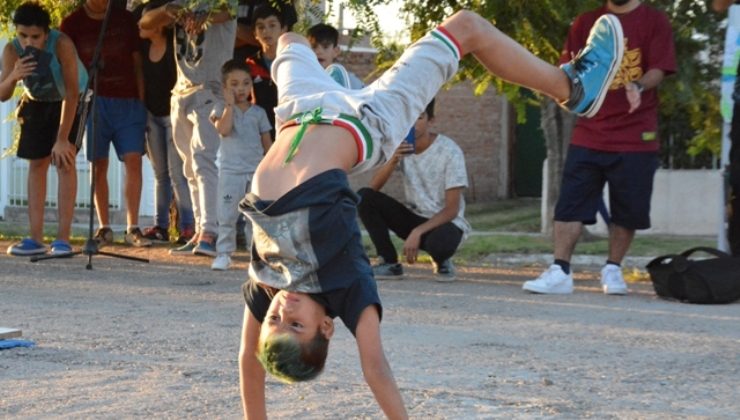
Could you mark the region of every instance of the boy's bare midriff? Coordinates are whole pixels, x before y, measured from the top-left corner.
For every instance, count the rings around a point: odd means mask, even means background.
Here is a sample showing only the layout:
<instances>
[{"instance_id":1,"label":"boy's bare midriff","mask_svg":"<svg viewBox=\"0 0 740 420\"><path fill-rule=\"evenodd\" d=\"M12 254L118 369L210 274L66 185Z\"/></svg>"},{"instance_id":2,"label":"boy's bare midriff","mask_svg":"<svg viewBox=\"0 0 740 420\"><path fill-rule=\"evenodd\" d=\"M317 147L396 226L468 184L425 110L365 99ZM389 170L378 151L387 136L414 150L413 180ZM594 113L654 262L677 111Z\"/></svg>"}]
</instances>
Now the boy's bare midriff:
<instances>
[{"instance_id":1,"label":"boy's bare midriff","mask_svg":"<svg viewBox=\"0 0 740 420\"><path fill-rule=\"evenodd\" d=\"M309 125L301 141L297 153L291 162L285 163L290 144L300 127L287 127L278 133L276 141L258 167L255 173L250 191L263 200L275 200L307 180L319 174L332 169L341 169L348 173L357 160L357 146L351 133L344 128L328 125Z\"/></svg>"}]
</instances>

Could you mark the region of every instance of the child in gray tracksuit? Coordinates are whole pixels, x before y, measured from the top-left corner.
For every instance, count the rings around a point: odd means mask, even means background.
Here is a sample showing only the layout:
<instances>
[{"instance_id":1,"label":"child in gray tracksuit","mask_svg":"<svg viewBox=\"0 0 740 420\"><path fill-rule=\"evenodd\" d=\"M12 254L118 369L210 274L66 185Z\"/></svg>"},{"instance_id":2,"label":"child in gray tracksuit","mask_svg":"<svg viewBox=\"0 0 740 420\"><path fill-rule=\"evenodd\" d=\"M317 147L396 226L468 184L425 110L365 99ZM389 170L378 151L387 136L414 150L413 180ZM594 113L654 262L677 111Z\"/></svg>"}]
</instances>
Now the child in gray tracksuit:
<instances>
[{"instance_id":1,"label":"child in gray tracksuit","mask_svg":"<svg viewBox=\"0 0 740 420\"><path fill-rule=\"evenodd\" d=\"M239 213L238 204L248 190L253 175L262 158L272 143L270 133L271 127L264 109L251 103L252 79L248 67L244 61L230 60L223 65L222 70L224 101L221 106L216 106L210 117L221 137L219 156L218 211L218 224L217 256L210 267L214 270L227 270L231 264L231 254L236 250L236 224Z\"/></svg>"}]
</instances>

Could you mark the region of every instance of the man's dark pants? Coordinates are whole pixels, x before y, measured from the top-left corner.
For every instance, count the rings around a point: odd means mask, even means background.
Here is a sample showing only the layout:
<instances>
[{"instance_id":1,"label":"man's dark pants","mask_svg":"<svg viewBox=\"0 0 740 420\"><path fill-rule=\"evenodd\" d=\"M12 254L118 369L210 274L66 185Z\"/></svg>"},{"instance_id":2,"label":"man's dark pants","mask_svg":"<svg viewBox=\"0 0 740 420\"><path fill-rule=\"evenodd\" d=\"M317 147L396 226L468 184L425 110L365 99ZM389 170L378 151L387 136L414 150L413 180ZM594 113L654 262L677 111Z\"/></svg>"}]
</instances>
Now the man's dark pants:
<instances>
[{"instance_id":1,"label":"man's dark pants","mask_svg":"<svg viewBox=\"0 0 740 420\"><path fill-rule=\"evenodd\" d=\"M730 214L728 222L728 239L730 250L733 256L740 256L740 102L736 102L733 109L733 115L730 134L731 145L729 155L729 169L728 180L730 188Z\"/></svg>"}]
</instances>

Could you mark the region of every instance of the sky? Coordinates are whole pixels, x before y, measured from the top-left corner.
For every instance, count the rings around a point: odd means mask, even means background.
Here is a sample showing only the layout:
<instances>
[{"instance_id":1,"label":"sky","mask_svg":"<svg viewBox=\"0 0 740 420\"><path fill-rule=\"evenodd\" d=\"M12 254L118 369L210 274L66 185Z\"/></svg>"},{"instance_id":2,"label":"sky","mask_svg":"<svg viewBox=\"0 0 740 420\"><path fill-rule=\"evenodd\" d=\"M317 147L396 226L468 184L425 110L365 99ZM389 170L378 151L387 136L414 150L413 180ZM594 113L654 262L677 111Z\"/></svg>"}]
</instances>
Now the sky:
<instances>
[{"instance_id":1,"label":"sky","mask_svg":"<svg viewBox=\"0 0 740 420\"><path fill-rule=\"evenodd\" d=\"M391 39L406 41L408 37L405 33L405 22L398 16L398 12L402 3L402 0L391 0L389 4L375 7L375 11L379 19L380 25L385 37ZM346 8L344 14L344 28L350 28L356 27L356 21L350 10ZM338 6L335 6L336 11L330 20L336 25L338 21ZM342 3L346 2L337 2L337 4Z\"/></svg>"}]
</instances>

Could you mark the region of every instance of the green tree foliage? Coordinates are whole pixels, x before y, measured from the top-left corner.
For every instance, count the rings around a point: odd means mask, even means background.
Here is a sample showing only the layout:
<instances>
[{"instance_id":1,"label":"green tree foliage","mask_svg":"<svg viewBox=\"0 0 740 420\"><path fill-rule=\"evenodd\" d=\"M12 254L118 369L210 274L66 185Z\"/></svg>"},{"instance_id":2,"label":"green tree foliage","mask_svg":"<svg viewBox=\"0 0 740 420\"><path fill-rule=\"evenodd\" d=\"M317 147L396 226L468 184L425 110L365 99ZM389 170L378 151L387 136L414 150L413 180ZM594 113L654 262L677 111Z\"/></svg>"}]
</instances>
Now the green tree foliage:
<instances>
[{"instance_id":1,"label":"green tree foliage","mask_svg":"<svg viewBox=\"0 0 740 420\"><path fill-rule=\"evenodd\" d=\"M43 5L50 14L52 23L51 24L52 27L58 27L64 17L65 17L81 4L85 0L36 0L39 4ZM0 26L4 34L7 35L12 33L12 18L13 12L18 6L27 0L0 0Z\"/></svg>"},{"instance_id":2,"label":"green tree foliage","mask_svg":"<svg viewBox=\"0 0 740 420\"><path fill-rule=\"evenodd\" d=\"M725 28L722 22L725 16L717 14L708 9L708 1L684 0L658 0L649 2L668 13L674 32L678 68L678 72L664 82L660 89L661 107L661 136L663 147L664 163L678 168L691 167L711 167L714 156L719 156L722 121L719 108L719 84Z\"/></svg>"}]
</instances>

